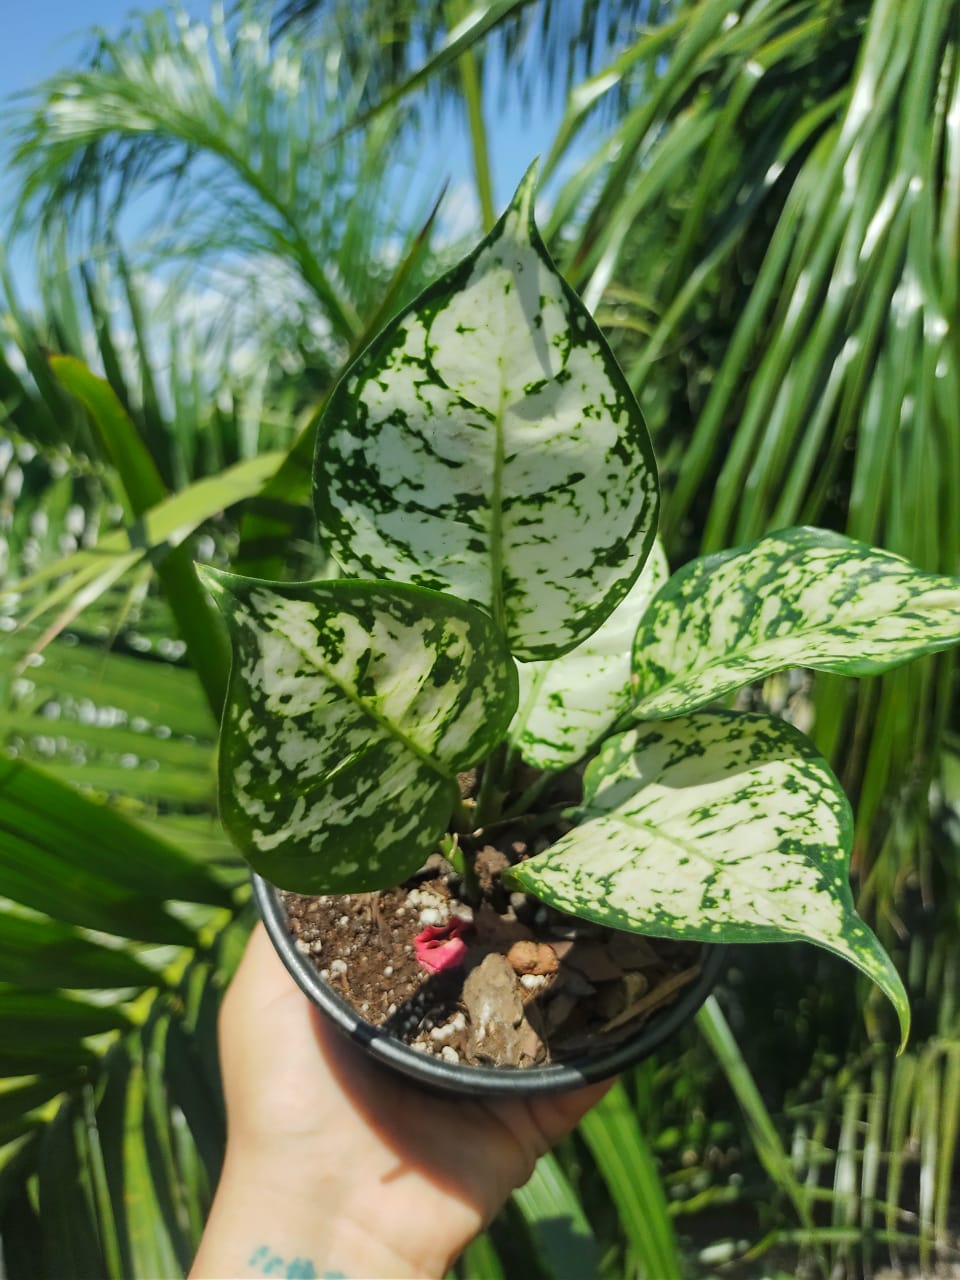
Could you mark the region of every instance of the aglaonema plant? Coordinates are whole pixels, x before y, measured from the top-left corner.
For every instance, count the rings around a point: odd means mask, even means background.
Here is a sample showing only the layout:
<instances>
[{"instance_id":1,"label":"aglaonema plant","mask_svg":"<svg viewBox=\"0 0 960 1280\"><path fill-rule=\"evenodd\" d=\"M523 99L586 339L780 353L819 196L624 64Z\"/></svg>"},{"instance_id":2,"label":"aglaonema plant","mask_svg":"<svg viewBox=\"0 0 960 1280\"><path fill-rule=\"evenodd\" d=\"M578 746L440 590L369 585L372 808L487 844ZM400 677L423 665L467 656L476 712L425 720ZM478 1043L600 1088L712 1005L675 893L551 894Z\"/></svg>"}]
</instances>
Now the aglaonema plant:
<instances>
[{"instance_id":1,"label":"aglaonema plant","mask_svg":"<svg viewBox=\"0 0 960 1280\"><path fill-rule=\"evenodd\" d=\"M343 576L299 584L251 580L207 568L203 578L229 621L234 657L220 746L220 800L225 827L254 868L281 888L325 894L371 891L402 883L441 845L469 877L474 835L501 821L537 821L561 776L582 768L582 800L564 815L575 824L554 843L504 872L509 884L577 917L652 936L713 942L804 939L848 959L882 988L896 1007L904 1040L910 1027L908 1001L896 968L854 909L848 874L853 829L849 804L826 762L798 730L777 717L709 708L741 686L788 666L871 675L960 638L960 584L833 533L797 527L689 564L671 577L656 537L660 490L651 445L634 397L594 321L553 265L534 223L532 170L497 226L470 254L385 327L335 387L320 426L313 484L319 532ZM476 799L461 799L457 774L479 765Z\"/></svg>"}]
</instances>

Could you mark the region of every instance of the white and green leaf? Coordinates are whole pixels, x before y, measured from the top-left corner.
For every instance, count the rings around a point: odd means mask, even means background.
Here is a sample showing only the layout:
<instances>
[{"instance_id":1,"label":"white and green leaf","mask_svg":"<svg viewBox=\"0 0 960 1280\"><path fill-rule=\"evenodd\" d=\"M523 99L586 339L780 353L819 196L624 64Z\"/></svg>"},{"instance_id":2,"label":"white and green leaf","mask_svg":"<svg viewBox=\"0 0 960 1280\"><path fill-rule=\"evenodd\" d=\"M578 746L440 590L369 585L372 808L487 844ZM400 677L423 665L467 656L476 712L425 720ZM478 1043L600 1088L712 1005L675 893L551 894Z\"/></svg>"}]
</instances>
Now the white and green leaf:
<instances>
[{"instance_id":1,"label":"white and green leaf","mask_svg":"<svg viewBox=\"0 0 960 1280\"><path fill-rule=\"evenodd\" d=\"M662 718L692 710L785 667L799 666L854 675L876 674L916 657L952 646L960 640L960 579L922 572L903 558L823 529L795 528L772 534L744 547L694 560L672 577L653 602L637 632L634 648L635 712L638 718Z\"/></svg>"},{"instance_id":2,"label":"white and green leaf","mask_svg":"<svg viewBox=\"0 0 960 1280\"><path fill-rule=\"evenodd\" d=\"M631 649L636 629L651 599L669 578L669 567L661 543L655 539L645 566L627 596L593 634L574 649L551 661L524 663L518 667L520 693L518 710L510 729L511 739L527 762L537 768L553 770L568 768L583 757L631 706Z\"/></svg>"},{"instance_id":3,"label":"white and green leaf","mask_svg":"<svg viewBox=\"0 0 960 1280\"><path fill-rule=\"evenodd\" d=\"M808 940L847 959L879 985L896 1007L904 1042L909 1031L910 1007L898 973L873 933L855 913L848 876L853 827L850 806L829 767L806 738L782 720L727 712L703 712L668 721L642 725L607 741L586 772L581 824L544 852L514 868L509 877L523 889L563 911L612 927L662 937L723 943Z\"/></svg>"},{"instance_id":4,"label":"white and green leaf","mask_svg":"<svg viewBox=\"0 0 960 1280\"><path fill-rule=\"evenodd\" d=\"M255 869L281 887L312 893L366 891L396 884L418 869L446 828L457 799L456 773L480 761L502 738L517 705L516 669L502 637L486 614L455 599L414 587L357 581L274 584L206 569L201 574L229 622L234 656L220 742L220 813L231 837Z\"/></svg>"},{"instance_id":5,"label":"white and green leaf","mask_svg":"<svg viewBox=\"0 0 960 1280\"><path fill-rule=\"evenodd\" d=\"M522 660L554 658L591 634L624 598L639 573L656 529L660 493L651 444L634 397L594 319L555 269L532 218L536 175L530 170L502 219L473 252L388 325L346 373L332 395L319 430L315 469L315 498L321 533L346 572L444 590L487 609L507 633L514 655Z\"/></svg>"}]
</instances>

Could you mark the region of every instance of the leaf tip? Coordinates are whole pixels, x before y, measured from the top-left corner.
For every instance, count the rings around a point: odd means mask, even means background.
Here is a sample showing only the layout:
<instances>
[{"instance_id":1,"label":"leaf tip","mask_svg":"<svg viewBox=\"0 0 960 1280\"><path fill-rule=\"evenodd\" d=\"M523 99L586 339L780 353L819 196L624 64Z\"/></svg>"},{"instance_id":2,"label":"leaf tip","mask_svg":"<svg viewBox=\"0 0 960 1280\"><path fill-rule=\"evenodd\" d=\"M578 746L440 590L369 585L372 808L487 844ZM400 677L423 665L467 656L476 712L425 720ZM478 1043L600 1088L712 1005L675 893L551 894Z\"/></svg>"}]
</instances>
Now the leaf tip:
<instances>
[{"instance_id":1,"label":"leaf tip","mask_svg":"<svg viewBox=\"0 0 960 1280\"><path fill-rule=\"evenodd\" d=\"M534 222L534 202L540 165L540 158L536 157L528 167L520 181L510 204L510 211L516 211L521 226L532 226Z\"/></svg>"},{"instance_id":2,"label":"leaf tip","mask_svg":"<svg viewBox=\"0 0 960 1280\"><path fill-rule=\"evenodd\" d=\"M876 975L870 975L893 1005L898 1021L900 1033L900 1040L897 1052L897 1057L901 1056L907 1047L911 1031L912 1013L909 996L901 978L891 961L887 960L885 968L889 971Z\"/></svg>"},{"instance_id":3,"label":"leaf tip","mask_svg":"<svg viewBox=\"0 0 960 1280\"><path fill-rule=\"evenodd\" d=\"M218 604L226 594L225 575L220 571L211 566L193 562L196 572L201 584Z\"/></svg>"}]
</instances>

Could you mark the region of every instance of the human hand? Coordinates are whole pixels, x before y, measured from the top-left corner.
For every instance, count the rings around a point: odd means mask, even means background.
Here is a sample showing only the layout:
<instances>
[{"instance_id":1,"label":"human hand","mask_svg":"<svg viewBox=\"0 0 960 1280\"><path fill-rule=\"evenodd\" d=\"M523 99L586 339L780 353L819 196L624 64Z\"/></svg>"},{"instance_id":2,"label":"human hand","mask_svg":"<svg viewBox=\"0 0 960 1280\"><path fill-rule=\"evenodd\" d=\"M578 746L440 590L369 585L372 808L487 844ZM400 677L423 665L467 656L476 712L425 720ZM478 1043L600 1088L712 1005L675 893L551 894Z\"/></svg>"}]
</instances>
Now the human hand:
<instances>
[{"instance_id":1,"label":"human hand","mask_svg":"<svg viewBox=\"0 0 960 1280\"><path fill-rule=\"evenodd\" d=\"M609 1086L605 1083L571 1093L519 1101L432 1095L379 1068L327 1023L296 986L260 925L254 932L223 1005L220 1022L221 1063L228 1118L228 1144L223 1174L191 1277L254 1276L442 1277L469 1240L492 1219L512 1190L527 1181L538 1157L568 1133Z\"/></svg>"}]
</instances>

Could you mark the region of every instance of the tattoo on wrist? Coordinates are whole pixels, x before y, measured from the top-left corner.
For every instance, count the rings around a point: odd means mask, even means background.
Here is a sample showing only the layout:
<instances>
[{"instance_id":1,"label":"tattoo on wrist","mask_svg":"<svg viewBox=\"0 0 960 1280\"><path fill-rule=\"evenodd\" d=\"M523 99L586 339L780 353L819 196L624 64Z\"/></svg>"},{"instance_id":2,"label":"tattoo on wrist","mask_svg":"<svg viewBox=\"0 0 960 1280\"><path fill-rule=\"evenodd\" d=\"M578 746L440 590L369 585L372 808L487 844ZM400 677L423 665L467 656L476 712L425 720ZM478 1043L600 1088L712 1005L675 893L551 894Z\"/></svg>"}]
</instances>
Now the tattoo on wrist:
<instances>
[{"instance_id":1,"label":"tattoo on wrist","mask_svg":"<svg viewBox=\"0 0 960 1280\"><path fill-rule=\"evenodd\" d=\"M260 1245L249 1257L247 1265L252 1268L257 1268L257 1274L266 1277L277 1277L286 1280L348 1280L344 1272L338 1271L324 1271L321 1275L309 1258L298 1256L286 1260L267 1245Z\"/></svg>"}]
</instances>

